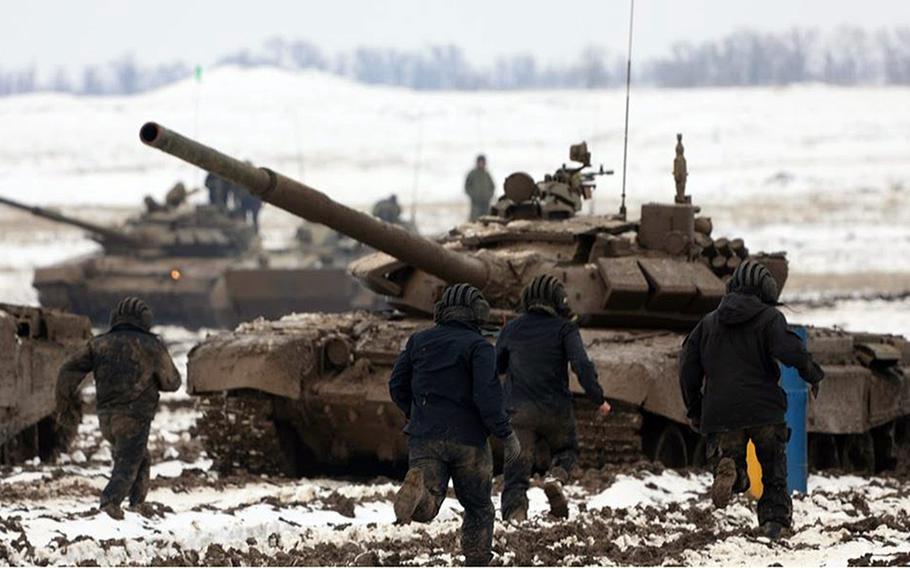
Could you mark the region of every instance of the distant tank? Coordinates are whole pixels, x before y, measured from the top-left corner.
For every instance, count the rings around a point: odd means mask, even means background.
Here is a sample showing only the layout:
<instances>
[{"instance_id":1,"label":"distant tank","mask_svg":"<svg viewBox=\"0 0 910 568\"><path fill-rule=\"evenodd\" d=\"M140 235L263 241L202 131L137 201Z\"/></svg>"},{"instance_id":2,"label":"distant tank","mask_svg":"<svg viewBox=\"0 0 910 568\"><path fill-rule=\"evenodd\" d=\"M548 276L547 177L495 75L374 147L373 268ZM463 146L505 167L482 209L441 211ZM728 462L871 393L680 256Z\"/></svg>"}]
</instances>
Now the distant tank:
<instances>
[{"instance_id":1,"label":"distant tank","mask_svg":"<svg viewBox=\"0 0 910 568\"><path fill-rule=\"evenodd\" d=\"M33 284L38 292L41 305L87 315L97 326L107 323L110 308L124 296L140 296L151 305L159 323L190 327L232 327L241 322L261 317L275 318L298 311L338 311L371 306L372 297L341 266L326 267L296 250L283 254L269 254L262 250L259 238L251 225L212 205L189 206L182 204L188 192L177 195L172 189L164 205L146 197L146 211L117 228L101 226L39 207L33 207L2 197L0 203L27 211L37 216L84 229L102 248L101 252L36 269Z\"/></svg>"},{"instance_id":2,"label":"distant tank","mask_svg":"<svg viewBox=\"0 0 910 568\"><path fill-rule=\"evenodd\" d=\"M5 304L0 304L0 464L6 465L37 457L46 461L62 449L60 442L75 433L60 431L54 417L56 380L59 368L65 358L77 350L91 336L91 326L87 318L52 310Z\"/></svg>"},{"instance_id":3,"label":"distant tank","mask_svg":"<svg viewBox=\"0 0 910 568\"><path fill-rule=\"evenodd\" d=\"M765 262L783 289L789 269L784 253L750 254L743 240L711 238L712 226L685 193L685 162L679 137L675 167L677 190L674 203L645 203L638 221L627 220L624 215L579 215L583 200L591 196L596 173L589 170L590 155L585 144L573 146L569 156L578 166L562 166L539 182L522 172L507 177L504 194L489 215L451 230L448 236L433 242L333 202L325 194L268 169L249 166L151 122L140 129L143 142L251 188L266 201L315 223L321 223L379 250L352 263L351 272L399 311L392 313L301 314L275 321L256 321L201 342L189 355L188 391L202 398L204 413L198 427L210 453L221 468L242 467L256 472L280 468L298 474L308 470L403 464L407 454L402 415L389 399L387 381L394 360L411 332L430 326L433 307L447 283L468 282L482 289L493 307L488 325L495 329L517 313L521 289L537 275L548 272L563 281L600 381L616 412L602 421L580 395L576 409L583 463L592 466L647 457L677 468L704 461L703 439L688 427L677 379L677 354L687 331L722 300L727 275L746 257ZM809 347L828 375L819 395L809 406L810 445L814 464L872 471L892 465L895 428L910 412L910 383L904 375L910 364L910 346L903 337L810 328Z\"/></svg>"}]
</instances>

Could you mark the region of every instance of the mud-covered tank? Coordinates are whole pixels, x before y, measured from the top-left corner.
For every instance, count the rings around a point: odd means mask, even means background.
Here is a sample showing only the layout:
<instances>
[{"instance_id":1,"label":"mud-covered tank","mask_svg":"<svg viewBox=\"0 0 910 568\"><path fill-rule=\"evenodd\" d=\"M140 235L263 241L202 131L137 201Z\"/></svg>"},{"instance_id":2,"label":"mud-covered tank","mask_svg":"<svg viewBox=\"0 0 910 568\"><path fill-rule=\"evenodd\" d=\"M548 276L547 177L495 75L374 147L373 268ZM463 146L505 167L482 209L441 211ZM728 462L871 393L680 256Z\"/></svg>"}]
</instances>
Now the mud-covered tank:
<instances>
[{"instance_id":1,"label":"mud-covered tank","mask_svg":"<svg viewBox=\"0 0 910 568\"><path fill-rule=\"evenodd\" d=\"M431 325L432 308L448 282L468 282L482 289L493 306L487 324L493 331L516 313L522 288L538 274L549 272L563 281L602 386L617 411L602 421L580 395L576 408L583 462L589 466L648 457L676 467L699 462L704 452L701 438L688 427L677 379L677 354L687 331L724 296L726 278L745 257L764 261L784 289L788 266L784 253L751 254L741 239L713 239L711 223L685 193L685 168L680 137L677 144L677 194L672 203L645 203L639 220L627 220L624 215L578 215L595 186L586 145L575 145L569 155L578 165L561 167L538 183L522 172L506 178L504 195L485 218L456 228L438 242L424 239L340 205L318 191L266 168L254 168L150 122L140 130L143 142L251 188L266 201L315 223L321 223L382 251L354 261L350 270L371 290L386 297L395 313L300 314L275 321L255 321L200 343L189 356L188 390L202 399L206 411L198 426L210 452L222 467L239 466L254 470L280 467L299 474L309 466L350 470L361 464L401 464L407 455L401 414L388 398L387 379L394 360L410 333ZM890 465L896 424L910 412L910 387L904 373L910 363L910 347L904 338L811 328L808 346L829 377L808 411L814 463L872 470Z\"/></svg>"},{"instance_id":2,"label":"mud-covered tank","mask_svg":"<svg viewBox=\"0 0 910 568\"><path fill-rule=\"evenodd\" d=\"M343 267L324 266L300 251L291 251L287 254L269 254L263 251L254 227L217 207L208 205L190 206L179 201L162 206L147 198L147 210L116 228L101 226L43 208L30 206L2 197L0 203L27 211L37 216L84 229L101 245L102 251L37 269L33 280L41 305L87 315L97 325L106 324L112 306L126 295L140 296L150 304L159 323L191 327L234 327L237 323L259 317L276 318L289 313L313 310L340 311L368 305L371 299Z\"/></svg>"},{"instance_id":3,"label":"mud-covered tank","mask_svg":"<svg viewBox=\"0 0 910 568\"><path fill-rule=\"evenodd\" d=\"M54 418L56 381L60 364L91 336L91 326L87 318L54 310L0 303L0 464L9 464L36 457L46 460L59 451L58 436L67 437L67 433L59 431Z\"/></svg>"}]
</instances>

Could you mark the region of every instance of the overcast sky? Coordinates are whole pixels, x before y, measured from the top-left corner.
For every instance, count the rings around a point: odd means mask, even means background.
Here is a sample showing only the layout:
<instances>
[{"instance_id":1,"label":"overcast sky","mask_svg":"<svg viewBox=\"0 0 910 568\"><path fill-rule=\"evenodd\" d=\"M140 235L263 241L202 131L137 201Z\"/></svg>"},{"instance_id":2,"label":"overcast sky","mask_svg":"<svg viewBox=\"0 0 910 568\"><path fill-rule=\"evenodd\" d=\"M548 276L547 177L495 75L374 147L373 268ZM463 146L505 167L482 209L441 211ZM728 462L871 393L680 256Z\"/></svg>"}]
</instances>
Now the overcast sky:
<instances>
[{"instance_id":1,"label":"overcast sky","mask_svg":"<svg viewBox=\"0 0 910 568\"><path fill-rule=\"evenodd\" d=\"M585 45L596 44L624 51L628 24L629 0L296 0L142 0L31 0L4 3L0 11L0 67L7 68L36 63L41 69L105 62L131 52L142 63L181 61L205 64L228 52L247 47L258 47L266 38L308 39L330 54L359 46L418 48L431 44L454 43L464 48L471 61L481 64L502 54L529 52L547 62L558 63L574 57ZM910 25L910 0L637 0L635 52L645 58L665 53L673 41L715 38L744 27L772 32L796 26L832 30L844 24L873 28Z\"/></svg>"}]
</instances>

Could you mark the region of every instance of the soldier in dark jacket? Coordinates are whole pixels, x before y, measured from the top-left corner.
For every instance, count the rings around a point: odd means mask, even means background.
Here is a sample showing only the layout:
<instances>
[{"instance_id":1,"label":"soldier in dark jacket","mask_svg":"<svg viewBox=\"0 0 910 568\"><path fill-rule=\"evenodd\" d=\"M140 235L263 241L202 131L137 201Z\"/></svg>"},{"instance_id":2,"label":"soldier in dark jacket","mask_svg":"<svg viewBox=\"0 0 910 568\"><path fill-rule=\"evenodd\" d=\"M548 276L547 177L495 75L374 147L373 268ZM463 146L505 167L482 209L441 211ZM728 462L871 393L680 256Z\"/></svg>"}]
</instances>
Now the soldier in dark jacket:
<instances>
[{"instance_id":1,"label":"soldier in dark jacket","mask_svg":"<svg viewBox=\"0 0 910 568\"><path fill-rule=\"evenodd\" d=\"M408 418L409 470L395 500L394 508L398 522L428 522L436 516L445 497L450 477L453 482L456 495L465 510L462 528L461 542L466 565L487 565L491 559L494 510L491 498L493 463L488 438L491 434L504 441L506 462L511 463L519 454L520 448L504 408L502 389L495 372L494 349L481 335L477 326L489 314L489 305L477 289L467 284L456 284L446 289L436 309L436 326L412 335L396 361L390 379L390 396Z\"/></svg>"},{"instance_id":2,"label":"soldier in dark jacket","mask_svg":"<svg viewBox=\"0 0 910 568\"><path fill-rule=\"evenodd\" d=\"M150 333L153 312L140 298L128 297L121 301L111 314L111 327L109 331L92 339L63 364L59 372L56 393L58 416L70 415L70 409L78 404L79 386L89 371L94 375L97 397L97 409L102 434L112 447L113 467L110 479L101 495L100 508L116 520L124 517L119 503L129 495L130 507L144 502L149 486L150 459L147 447L150 426L157 409L160 391L176 391L182 381L165 346L158 337Z\"/></svg>"},{"instance_id":3,"label":"soldier in dark jacket","mask_svg":"<svg viewBox=\"0 0 910 568\"><path fill-rule=\"evenodd\" d=\"M578 459L578 447L572 397L569 388L568 366L572 367L591 402L597 406L601 415L606 416L611 410L598 383L596 370L588 357L577 326L567 318L569 311L563 283L551 275L541 275L534 279L522 293L523 314L504 327L497 342L497 371L507 375L506 389L507 406L522 449L519 459L504 469L505 483L502 499L502 515L505 520L520 521L526 519L528 504L526 495L534 462L536 448L543 442L549 447L551 462L550 474L553 479L545 484L544 489L550 501L551 513L558 517L568 517L568 505L561 488L575 467Z\"/></svg>"},{"instance_id":4,"label":"soldier in dark jacket","mask_svg":"<svg viewBox=\"0 0 910 568\"><path fill-rule=\"evenodd\" d=\"M486 167L486 159L484 155L478 155L475 162L475 167L467 174L465 182L465 192L470 198L471 204L469 220L474 220L481 216L488 214L490 210L490 204L495 192L495 185Z\"/></svg>"},{"instance_id":5,"label":"soldier in dark jacket","mask_svg":"<svg viewBox=\"0 0 910 568\"><path fill-rule=\"evenodd\" d=\"M685 340L680 357L679 379L689 418L696 429L707 435L709 459L713 466L715 478L711 493L714 505L722 509L729 503L732 492L744 492L750 487L746 469L746 449L749 438L753 441L762 470L763 494L758 504L758 520L763 531L771 538L778 538L783 530L790 528L792 520L792 502L787 490L786 444L790 435L784 419L787 406L786 394L779 385L780 373L778 362L797 369L801 377L812 385L815 393L824 375L797 335L788 329L786 319L776 308L778 293L776 281L765 266L749 259L739 266L728 284L728 292L717 309L705 316Z\"/></svg>"}]
</instances>

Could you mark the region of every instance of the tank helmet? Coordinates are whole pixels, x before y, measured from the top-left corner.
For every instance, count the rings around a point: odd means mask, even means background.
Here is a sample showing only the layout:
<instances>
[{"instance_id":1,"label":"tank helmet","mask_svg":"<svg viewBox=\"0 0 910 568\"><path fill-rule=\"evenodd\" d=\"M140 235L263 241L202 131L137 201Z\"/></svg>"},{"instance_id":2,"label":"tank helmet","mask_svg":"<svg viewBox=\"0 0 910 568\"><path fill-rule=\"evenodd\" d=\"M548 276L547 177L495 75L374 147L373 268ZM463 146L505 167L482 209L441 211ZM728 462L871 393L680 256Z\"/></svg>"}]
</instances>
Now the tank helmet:
<instances>
[{"instance_id":1,"label":"tank helmet","mask_svg":"<svg viewBox=\"0 0 910 568\"><path fill-rule=\"evenodd\" d=\"M555 315L565 316L569 314L568 297L563 283L554 276L547 274L543 274L534 278L531 283L524 288L521 299L523 311L529 311L533 309L539 309Z\"/></svg>"},{"instance_id":2,"label":"tank helmet","mask_svg":"<svg viewBox=\"0 0 910 568\"><path fill-rule=\"evenodd\" d=\"M779 296L779 289L776 281L771 273L765 265L755 260L745 260L736 270L727 284L727 291L752 294L758 296L762 302L771 305L777 305Z\"/></svg>"},{"instance_id":3,"label":"tank helmet","mask_svg":"<svg viewBox=\"0 0 910 568\"><path fill-rule=\"evenodd\" d=\"M475 323L482 321L488 318L490 310L490 305L479 290L470 284L458 283L450 286L445 289L440 300L436 305L434 311L434 319L438 324L450 320L457 320Z\"/></svg>"},{"instance_id":4,"label":"tank helmet","mask_svg":"<svg viewBox=\"0 0 910 568\"><path fill-rule=\"evenodd\" d=\"M121 324L129 324L140 328L146 331L150 331L153 320L153 314L151 308L141 299L133 296L124 298L120 301L111 313L110 322L111 327Z\"/></svg>"}]
</instances>

